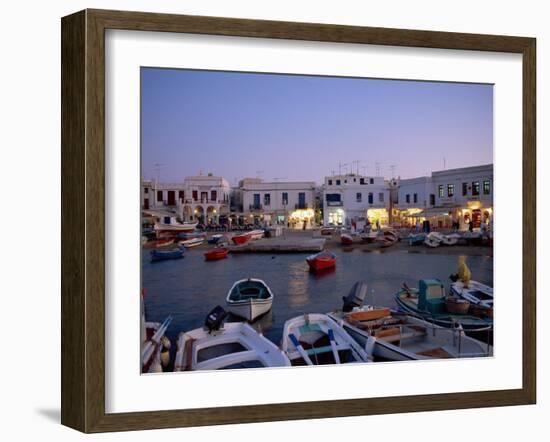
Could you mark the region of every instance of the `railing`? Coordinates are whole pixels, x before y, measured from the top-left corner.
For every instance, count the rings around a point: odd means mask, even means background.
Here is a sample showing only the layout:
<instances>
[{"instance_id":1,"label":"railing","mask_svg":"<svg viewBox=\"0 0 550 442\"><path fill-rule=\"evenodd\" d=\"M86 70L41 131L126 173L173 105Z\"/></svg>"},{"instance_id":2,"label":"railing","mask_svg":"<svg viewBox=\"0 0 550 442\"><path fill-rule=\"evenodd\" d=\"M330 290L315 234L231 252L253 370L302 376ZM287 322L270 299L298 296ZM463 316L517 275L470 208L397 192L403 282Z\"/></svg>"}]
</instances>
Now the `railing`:
<instances>
[{"instance_id":1,"label":"railing","mask_svg":"<svg viewBox=\"0 0 550 442\"><path fill-rule=\"evenodd\" d=\"M308 209L308 204L304 203L299 203L295 204L295 209Z\"/></svg>"},{"instance_id":2,"label":"railing","mask_svg":"<svg viewBox=\"0 0 550 442\"><path fill-rule=\"evenodd\" d=\"M249 210L262 210L263 206L260 204L250 204L249 206Z\"/></svg>"},{"instance_id":3,"label":"railing","mask_svg":"<svg viewBox=\"0 0 550 442\"><path fill-rule=\"evenodd\" d=\"M329 206L343 206L343 201L326 201L326 205Z\"/></svg>"}]
</instances>

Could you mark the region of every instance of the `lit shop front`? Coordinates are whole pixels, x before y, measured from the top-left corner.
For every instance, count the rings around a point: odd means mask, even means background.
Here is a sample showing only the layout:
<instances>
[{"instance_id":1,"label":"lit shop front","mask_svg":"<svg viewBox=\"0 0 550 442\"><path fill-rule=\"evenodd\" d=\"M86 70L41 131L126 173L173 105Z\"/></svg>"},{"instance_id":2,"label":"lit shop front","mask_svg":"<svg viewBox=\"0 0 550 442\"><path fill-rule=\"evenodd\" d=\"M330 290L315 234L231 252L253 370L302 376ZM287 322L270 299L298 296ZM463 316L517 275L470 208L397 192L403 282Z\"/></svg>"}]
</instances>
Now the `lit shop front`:
<instances>
[{"instance_id":1,"label":"lit shop front","mask_svg":"<svg viewBox=\"0 0 550 442\"><path fill-rule=\"evenodd\" d=\"M345 220L345 213L343 209L339 207L340 208L336 208L330 207L326 209L324 209L328 211L328 224L331 225L337 226L341 226L344 224Z\"/></svg>"},{"instance_id":2,"label":"lit shop front","mask_svg":"<svg viewBox=\"0 0 550 442\"><path fill-rule=\"evenodd\" d=\"M298 209L290 213L289 220L291 228L298 228L296 229L305 228L309 228L313 227L313 223L315 215L314 210L310 208L306 209Z\"/></svg>"},{"instance_id":3,"label":"lit shop front","mask_svg":"<svg viewBox=\"0 0 550 442\"><path fill-rule=\"evenodd\" d=\"M372 208L367 210L367 217L369 221L374 226L378 221L382 227L389 226L389 214L388 209L384 208Z\"/></svg>"},{"instance_id":4,"label":"lit shop front","mask_svg":"<svg viewBox=\"0 0 550 442\"><path fill-rule=\"evenodd\" d=\"M492 224L493 218L493 211L492 207L484 207L479 201L472 201L467 203L467 207L458 209L457 212L457 218L460 222L461 229L468 229L470 222L473 224L473 228L481 228L483 223L487 227Z\"/></svg>"},{"instance_id":5,"label":"lit shop front","mask_svg":"<svg viewBox=\"0 0 550 442\"><path fill-rule=\"evenodd\" d=\"M396 214L394 216L394 224L397 224L401 227L415 227L418 223L422 223L426 219L424 213L424 209L418 208L410 208L402 210L396 210Z\"/></svg>"}]
</instances>

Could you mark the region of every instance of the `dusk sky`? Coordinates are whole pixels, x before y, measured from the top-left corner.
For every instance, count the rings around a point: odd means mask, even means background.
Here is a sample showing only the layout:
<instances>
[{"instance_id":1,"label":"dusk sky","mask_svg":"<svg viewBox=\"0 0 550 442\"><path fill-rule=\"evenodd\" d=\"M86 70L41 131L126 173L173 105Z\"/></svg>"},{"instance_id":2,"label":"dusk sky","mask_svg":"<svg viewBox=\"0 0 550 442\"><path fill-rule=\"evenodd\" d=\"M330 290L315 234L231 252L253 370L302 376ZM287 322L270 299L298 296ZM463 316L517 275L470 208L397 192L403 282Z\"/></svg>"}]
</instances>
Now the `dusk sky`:
<instances>
[{"instance_id":1,"label":"dusk sky","mask_svg":"<svg viewBox=\"0 0 550 442\"><path fill-rule=\"evenodd\" d=\"M158 173L162 182L181 182L185 176L210 173L225 177L233 186L239 178L259 176L267 182L275 179L323 182L324 177L339 172L339 163L348 163L341 172L356 172L357 166L352 161L359 161L359 173L376 175L376 163L380 163L380 175L390 178L392 164L396 175L405 178L428 175L433 171L460 167L493 163L493 87L489 85L283 75L141 68L142 177L155 178Z\"/></svg>"}]
</instances>

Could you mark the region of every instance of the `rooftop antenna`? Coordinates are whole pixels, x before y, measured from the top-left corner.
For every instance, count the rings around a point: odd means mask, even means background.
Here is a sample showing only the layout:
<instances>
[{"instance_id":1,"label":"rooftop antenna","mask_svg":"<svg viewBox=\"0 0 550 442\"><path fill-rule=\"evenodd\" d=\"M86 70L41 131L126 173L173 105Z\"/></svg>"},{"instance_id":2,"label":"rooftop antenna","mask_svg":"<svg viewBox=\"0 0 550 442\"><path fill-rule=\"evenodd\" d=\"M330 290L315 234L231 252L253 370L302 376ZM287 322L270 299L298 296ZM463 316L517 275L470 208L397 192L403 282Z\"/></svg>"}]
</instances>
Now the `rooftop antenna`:
<instances>
[{"instance_id":1,"label":"rooftop antenna","mask_svg":"<svg viewBox=\"0 0 550 442\"><path fill-rule=\"evenodd\" d=\"M338 164L339 168L339 175L342 175L342 167L345 167L349 165L347 163L343 163L339 162Z\"/></svg>"},{"instance_id":2,"label":"rooftop antenna","mask_svg":"<svg viewBox=\"0 0 550 442\"><path fill-rule=\"evenodd\" d=\"M161 170L165 165L161 163L155 163L154 165L154 169L156 173L156 175L157 185L160 181L160 172Z\"/></svg>"},{"instance_id":3,"label":"rooftop antenna","mask_svg":"<svg viewBox=\"0 0 550 442\"><path fill-rule=\"evenodd\" d=\"M367 166L361 166L361 171L362 169L363 175L365 175L366 177L367 173Z\"/></svg>"},{"instance_id":4,"label":"rooftop antenna","mask_svg":"<svg viewBox=\"0 0 550 442\"><path fill-rule=\"evenodd\" d=\"M443 157L443 168L445 171L446 167L446 159L447 158Z\"/></svg>"},{"instance_id":5,"label":"rooftop antenna","mask_svg":"<svg viewBox=\"0 0 550 442\"><path fill-rule=\"evenodd\" d=\"M335 174L335 170L331 170L332 176L336 175Z\"/></svg>"},{"instance_id":6,"label":"rooftop antenna","mask_svg":"<svg viewBox=\"0 0 550 442\"><path fill-rule=\"evenodd\" d=\"M257 178L261 178L261 176L264 172L263 170L259 170L257 171L256 172Z\"/></svg>"},{"instance_id":7,"label":"rooftop antenna","mask_svg":"<svg viewBox=\"0 0 550 442\"><path fill-rule=\"evenodd\" d=\"M355 160L351 162L354 164L355 164L357 173L358 176L359 174L359 165L360 161L359 160ZM353 172L353 167L352 169L352 174Z\"/></svg>"},{"instance_id":8,"label":"rooftop antenna","mask_svg":"<svg viewBox=\"0 0 550 442\"><path fill-rule=\"evenodd\" d=\"M395 176L396 165L390 165L389 167L391 174L391 175L392 180Z\"/></svg>"},{"instance_id":9,"label":"rooftop antenna","mask_svg":"<svg viewBox=\"0 0 550 442\"><path fill-rule=\"evenodd\" d=\"M380 176L381 164L380 162L375 162L375 164L376 176L378 177Z\"/></svg>"},{"instance_id":10,"label":"rooftop antenna","mask_svg":"<svg viewBox=\"0 0 550 442\"><path fill-rule=\"evenodd\" d=\"M275 177L272 179L276 182L280 181L278 180L283 180L287 178L288 177Z\"/></svg>"}]
</instances>

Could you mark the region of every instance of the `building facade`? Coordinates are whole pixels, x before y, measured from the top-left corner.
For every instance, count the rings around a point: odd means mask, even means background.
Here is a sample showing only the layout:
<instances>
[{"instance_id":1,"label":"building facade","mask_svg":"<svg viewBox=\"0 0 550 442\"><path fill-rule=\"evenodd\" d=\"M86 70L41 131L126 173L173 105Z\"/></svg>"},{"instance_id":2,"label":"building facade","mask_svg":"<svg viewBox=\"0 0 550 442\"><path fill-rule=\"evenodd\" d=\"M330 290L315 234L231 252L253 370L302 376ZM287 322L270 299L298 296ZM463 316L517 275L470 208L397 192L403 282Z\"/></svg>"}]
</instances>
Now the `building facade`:
<instances>
[{"instance_id":1,"label":"building facade","mask_svg":"<svg viewBox=\"0 0 550 442\"><path fill-rule=\"evenodd\" d=\"M366 222L367 220L373 224L387 225L389 221L390 193L390 187L383 177L372 177L353 174L325 176L323 188L323 225L344 226L348 227Z\"/></svg>"},{"instance_id":2,"label":"building facade","mask_svg":"<svg viewBox=\"0 0 550 442\"><path fill-rule=\"evenodd\" d=\"M316 186L314 182L264 182L258 178L245 178L240 183L240 194L243 212L249 220L270 225L280 224L295 228L312 228L315 223L315 194Z\"/></svg>"}]
</instances>

